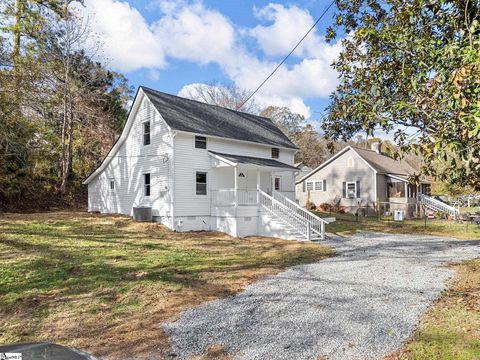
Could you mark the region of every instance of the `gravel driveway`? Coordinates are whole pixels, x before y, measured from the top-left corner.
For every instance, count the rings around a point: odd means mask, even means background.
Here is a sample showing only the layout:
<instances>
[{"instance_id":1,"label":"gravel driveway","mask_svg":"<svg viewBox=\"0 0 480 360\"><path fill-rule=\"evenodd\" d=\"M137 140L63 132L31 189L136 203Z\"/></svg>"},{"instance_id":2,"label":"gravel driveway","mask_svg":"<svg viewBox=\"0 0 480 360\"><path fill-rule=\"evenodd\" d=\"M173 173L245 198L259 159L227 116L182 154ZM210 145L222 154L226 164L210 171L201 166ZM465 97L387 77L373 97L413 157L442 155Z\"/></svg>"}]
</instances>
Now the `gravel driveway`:
<instances>
[{"instance_id":1,"label":"gravel driveway","mask_svg":"<svg viewBox=\"0 0 480 360\"><path fill-rule=\"evenodd\" d=\"M316 359L323 356L328 359L379 359L396 350L412 334L418 318L439 295L454 271L442 265L480 256L480 241L462 241L426 236L362 233L348 238L331 238L326 242L337 249L338 256L312 264L294 267L249 286L245 291L234 296L208 303L184 312L176 322L162 325L170 336L173 352L180 358L187 358L204 353L209 346L220 343L234 357L242 359Z\"/></svg>"}]
</instances>

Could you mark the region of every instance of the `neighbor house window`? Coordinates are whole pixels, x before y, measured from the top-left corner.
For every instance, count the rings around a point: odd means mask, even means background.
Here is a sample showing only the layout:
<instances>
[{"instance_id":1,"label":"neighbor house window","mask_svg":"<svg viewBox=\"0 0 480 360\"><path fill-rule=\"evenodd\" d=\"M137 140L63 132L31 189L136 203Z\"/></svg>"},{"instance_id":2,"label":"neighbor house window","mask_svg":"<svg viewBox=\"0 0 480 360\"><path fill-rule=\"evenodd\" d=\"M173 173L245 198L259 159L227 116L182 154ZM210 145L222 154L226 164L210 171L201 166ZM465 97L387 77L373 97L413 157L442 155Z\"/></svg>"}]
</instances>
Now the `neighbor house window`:
<instances>
[{"instance_id":1,"label":"neighbor house window","mask_svg":"<svg viewBox=\"0 0 480 360\"><path fill-rule=\"evenodd\" d=\"M150 173L146 173L148 174L144 174L144 195L146 196L150 196L151 191L150 178Z\"/></svg>"},{"instance_id":2,"label":"neighbor house window","mask_svg":"<svg viewBox=\"0 0 480 360\"><path fill-rule=\"evenodd\" d=\"M278 159L279 157L279 148L272 148L271 151L271 157L275 159Z\"/></svg>"},{"instance_id":3,"label":"neighbor house window","mask_svg":"<svg viewBox=\"0 0 480 360\"><path fill-rule=\"evenodd\" d=\"M312 181L307 181L306 184L306 190L308 191L312 191L314 188L314 182Z\"/></svg>"},{"instance_id":4,"label":"neighbor house window","mask_svg":"<svg viewBox=\"0 0 480 360\"><path fill-rule=\"evenodd\" d=\"M143 145L149 145L150 143L150 121L148 121L143 123Z\"/></svg>"},{"instance_id":5,"label":"neighbor house window","mask_svg":"<svg viewBox=\"0 0 480 360\"><path fill-rule=\"evenodd\" d=\"M205 172L196 172L196 195L207 195L207 173Z\"/></svg>"},{"instance_id":6,"label":"neighbor house window","mask_svg":"<svg viewBox=\"0 0 480 360\"><path fill-rule=\"evenodd\" d=\"M316 181L315 184L315 190L318 191L322 191L323 189L323 181Z\"/></svg>"},{"instance_id":7,"label":"neighbor house window","mask_svg":"<svg viewBox=\"0 0 480 360\"><path fill-rule=\"evenodd\" d=\"M356 183L354 182L348 182L347 185L346 192L347 198L352 199L356 198Z\"/></svg>"},{"instance_id":8,"label":"neighbor house window","mask_svg":"<svg viewBox=\"0 0 480 360\"><path fill-rule=\"evenodd\" d=\"M202 149L206 149L207 147L207 138L202 136L195 136L195 148Z\"/></svg>"},{"instance_id":9,"label":"neighbor house window","mask_svg":"<svg viewBox=\"0 0 480 360\"><path fill-rule=\"evenodd\" d=\"M115 183L113 179L110 179L110 183L109 186L111 191L114 191L115 187Z\"/></svg>"},{"instance_id":10,"label":"neighbor house window","mask_svg":"<svg viewBox=\"0 0 480 360\"><path fill-rule=\"evenodd\" d=\"M280 191L280 179L279 177L275 177L274 180L274 188L276 191Z\"/></svg>"}]
</instances>

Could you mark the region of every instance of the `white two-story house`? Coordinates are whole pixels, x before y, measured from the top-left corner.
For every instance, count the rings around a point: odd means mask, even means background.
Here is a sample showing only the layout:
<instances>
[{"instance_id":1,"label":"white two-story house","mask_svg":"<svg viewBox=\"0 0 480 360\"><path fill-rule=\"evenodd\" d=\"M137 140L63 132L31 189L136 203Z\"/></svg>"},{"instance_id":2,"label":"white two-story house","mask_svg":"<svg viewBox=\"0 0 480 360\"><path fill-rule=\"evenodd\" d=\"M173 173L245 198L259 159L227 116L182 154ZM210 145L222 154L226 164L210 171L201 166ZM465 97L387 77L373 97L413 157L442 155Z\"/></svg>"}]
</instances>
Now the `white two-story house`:
<instances>
[{"instance_id":1,"label":"white two-story house","mask_svg":"<svg viewBox=\"0 0 480 360\"><path fill-rule=\"evenodd\" d=\"M272 236L290 239L311 239L323 237L325 221L303 209L295 203L295 176L299 169L294 166L295 146L269 119L167 94L141 86L137 93L121 136L100 165L84 182L88 187L88 210L94 212L134 215L134 208L143 207L150 208L153 219L176 231L207 230L221 231L239 237L253 235Z\"/></svg>"}]
</instances>

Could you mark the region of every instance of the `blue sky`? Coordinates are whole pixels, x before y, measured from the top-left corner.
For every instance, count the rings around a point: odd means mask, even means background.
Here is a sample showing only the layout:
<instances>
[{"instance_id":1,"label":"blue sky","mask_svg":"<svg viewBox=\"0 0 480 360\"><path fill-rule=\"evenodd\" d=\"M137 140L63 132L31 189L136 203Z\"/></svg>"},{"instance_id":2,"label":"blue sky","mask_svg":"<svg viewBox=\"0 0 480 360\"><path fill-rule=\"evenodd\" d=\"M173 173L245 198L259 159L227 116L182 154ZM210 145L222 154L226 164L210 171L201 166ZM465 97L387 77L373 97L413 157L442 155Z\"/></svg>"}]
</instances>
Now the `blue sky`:
<instances>
[{"instance_id":1,"label":"blue sky","mask_svg":"<svg viewBox=\"0 0 480 360\"><path fill-rule=\"evenodd\" d=\"M125 74L133 86L145 85L165 92L182 95L195 84L216 81L233 83L243 89L253 90L288 52L331 2L324 0L301 0L289 2L274 1L232 0L86 0L86 10L93 28L103 43L102 54L112 68ZM320 117L328 103L328 96L335 87L337 81L335 72L330 65L341 49L340 44L327 44L324 39L325 30L332 20L334 8L332 8L286 64L256 96L255 101L261 107L269 105L287 106L313 120Z\"/></svg>"}]
</instances>

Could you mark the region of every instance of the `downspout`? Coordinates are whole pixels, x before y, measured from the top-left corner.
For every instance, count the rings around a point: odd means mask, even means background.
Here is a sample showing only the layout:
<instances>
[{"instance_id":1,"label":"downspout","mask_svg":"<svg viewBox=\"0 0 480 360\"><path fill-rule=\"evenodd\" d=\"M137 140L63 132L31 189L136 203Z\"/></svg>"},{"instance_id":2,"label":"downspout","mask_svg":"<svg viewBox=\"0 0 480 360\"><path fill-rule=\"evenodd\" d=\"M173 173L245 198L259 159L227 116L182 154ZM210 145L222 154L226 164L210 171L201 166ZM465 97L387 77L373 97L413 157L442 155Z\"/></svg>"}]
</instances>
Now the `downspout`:
<instances>
[{"instance_id":1,"label":"downspout","mask_svg":"<svg viewBox=\"0 0 480 360\"><path fill-rule=\"evenodd\" d=\"M171 161L172 169L172 175L171 179L172 183L171 188L171 208L172 226L172 230L176 232L175 213L175 161L175 138L177 134L175 131L172 131L172 163Z\"/></svg>"},{"instance_id":2,"label":"downspout","mask_svg":"<svg viewBox=\"0 0 480 360\"><path fill-rule=\"evenodd\" d=\"M235 235L237 238L238 234L238 220L237 216L238 210L237 212L238 206L238 183L237 164L234 168L234 206L235 226Z\"/></svg>"},{"instance_id":3,"label":"downspout","mask_svg":"<svg viewBox=\"0 0 480 360\"><path fill-rule=\"evenodd\" d=\"M377 173L375 170L374 175L374 186L375 192L374 190L375 195L374 197L376 204L375 209L377 213L380 211L380 207L378 195L377 180Z\"/></svg>"}]
</instances>

